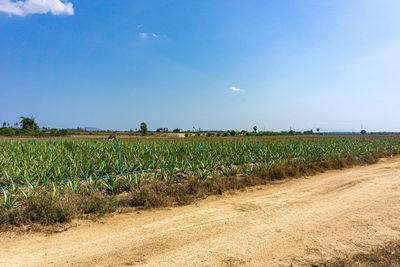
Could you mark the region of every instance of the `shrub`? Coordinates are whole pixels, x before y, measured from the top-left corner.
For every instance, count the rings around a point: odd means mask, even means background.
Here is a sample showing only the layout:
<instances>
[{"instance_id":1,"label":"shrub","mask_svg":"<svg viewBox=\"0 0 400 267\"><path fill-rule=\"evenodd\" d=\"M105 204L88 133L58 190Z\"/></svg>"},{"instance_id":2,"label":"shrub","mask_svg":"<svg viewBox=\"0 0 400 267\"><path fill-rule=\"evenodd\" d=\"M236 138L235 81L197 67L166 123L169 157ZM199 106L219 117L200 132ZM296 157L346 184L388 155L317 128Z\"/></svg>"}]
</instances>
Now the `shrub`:
<instances>
[{"instance_id":1,"label":"shrub","mask_svg":"<svg viewBox=\"0 0 400 267\"><path fill-rule=\"evenodd\" d=\"M142 134L142 135L146 135L148 131L147 124L144 122L143 121L140 125L140 130Z\"/></svg>"}]
</instances>

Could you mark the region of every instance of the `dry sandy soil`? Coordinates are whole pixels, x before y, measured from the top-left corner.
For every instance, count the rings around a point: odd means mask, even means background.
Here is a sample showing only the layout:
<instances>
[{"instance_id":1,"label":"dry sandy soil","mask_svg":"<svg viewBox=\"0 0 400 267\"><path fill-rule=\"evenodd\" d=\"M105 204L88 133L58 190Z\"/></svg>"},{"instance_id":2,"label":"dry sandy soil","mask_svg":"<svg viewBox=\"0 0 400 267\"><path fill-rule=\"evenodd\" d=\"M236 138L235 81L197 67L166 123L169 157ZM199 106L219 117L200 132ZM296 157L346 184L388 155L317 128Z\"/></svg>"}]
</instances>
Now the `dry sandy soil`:
<instances>
[{"instance_id":1,"label":"dry sandy soil","mask_svg":"<svg viewBox=\"0 0 400 267\"><path fill-rule=\"evenodd\" d=\"M255 187L246 191L217 197L210 197L193 205L148 211L135 211L106 217L97 222L89 221L73 221L75 226L66 231L55 234L36 233L18 234L8 232L0 234L0 266L125 266L135 265L158 266L288 266L299 266L334 257L339 257L369 250L390 241L400 241L400 157L380 161L377 164L338 171L331 171L312 177L288 180L263 187Z\"/></svg>"}]
</instances>

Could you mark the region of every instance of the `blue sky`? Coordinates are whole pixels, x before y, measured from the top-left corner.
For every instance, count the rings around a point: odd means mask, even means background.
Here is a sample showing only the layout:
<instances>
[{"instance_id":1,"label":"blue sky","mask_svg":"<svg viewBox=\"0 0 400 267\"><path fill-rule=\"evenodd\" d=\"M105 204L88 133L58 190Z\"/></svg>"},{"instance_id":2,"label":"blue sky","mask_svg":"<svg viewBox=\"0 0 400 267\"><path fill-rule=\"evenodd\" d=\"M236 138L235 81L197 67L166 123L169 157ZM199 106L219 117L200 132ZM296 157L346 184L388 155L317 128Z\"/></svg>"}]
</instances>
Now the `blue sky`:
<instances>
[{"instance_id":1,"label":"blue sky","mask_svg":"<svg viewBox=\"0 0 400 267\"><path fill-rule=\"evenodd\" d=\"M160 127L191 129L251 129L254 124L261 130L288 130L290 126L297 130L320 128L324 130L359 130L362 122L368 131L400 131L400 2L396 0L339 0L333 1L313 0L237 1L233 0L175 1L169 0L147 1L92 1L28 0L19 3L9 0L0 0L0 121L16 122L21 115L36 117L40 126L65 127L89 126L98 128L127 130L137 128L142 120L152 129Z\"/></svg>"}]
</instances>

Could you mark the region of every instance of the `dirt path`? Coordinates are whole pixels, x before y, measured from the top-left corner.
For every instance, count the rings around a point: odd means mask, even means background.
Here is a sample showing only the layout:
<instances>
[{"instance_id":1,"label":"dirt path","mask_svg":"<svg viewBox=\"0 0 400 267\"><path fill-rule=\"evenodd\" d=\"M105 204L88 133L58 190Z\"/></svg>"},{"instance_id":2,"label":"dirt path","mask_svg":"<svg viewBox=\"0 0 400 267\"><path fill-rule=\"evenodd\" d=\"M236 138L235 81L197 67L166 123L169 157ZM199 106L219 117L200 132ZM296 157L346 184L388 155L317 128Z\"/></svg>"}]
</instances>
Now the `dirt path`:
<instances>
[{"instance_id":1,"label":"dirt path","mask_svg":"<svg viewBox=\"0 0 400 267\"><path fill-rule=\"evenodd\" d=\"M51 235L41 233L18 235L7 233L0 234L0 266L31 266L127 266L131 265L164 266L277 266L304 265L311 261L354 253L370 249L391 240L400 240L400 158L392 158L373 165L338 171L332 171L308 178L294 179L262 187L253 188L248 191L220 197L211 197L194 205L168 209L120 214L112 217L104 218L99 222L76 221L79 225L64 232Z\"/></svg>"}]
</instances>

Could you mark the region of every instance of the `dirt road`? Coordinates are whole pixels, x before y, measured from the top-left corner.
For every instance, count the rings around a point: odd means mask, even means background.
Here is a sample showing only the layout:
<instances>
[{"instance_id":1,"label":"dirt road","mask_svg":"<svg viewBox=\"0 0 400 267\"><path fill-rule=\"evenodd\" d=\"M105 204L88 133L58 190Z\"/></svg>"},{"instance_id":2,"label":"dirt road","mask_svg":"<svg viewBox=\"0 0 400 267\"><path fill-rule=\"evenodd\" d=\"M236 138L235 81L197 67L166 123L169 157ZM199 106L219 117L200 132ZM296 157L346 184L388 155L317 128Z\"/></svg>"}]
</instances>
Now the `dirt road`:
<instances>
[{"instance_id":1,"label":"dirt road","mask_svg":"<svg viewBox=\"0 0 400 267\"><path fill-rule=\"evenodd\" d=\"M18 235L10 233L0 233L0 266L127 266L131 265L164 266L278 266L303 265L316 260L345 255L367 250L389 241L400 240L400 158L392 158L373 165L337 171L332 171L312 177L289 180L262 187L256 187L244 192L209 198L189 206L158 210L126 213L104 218L99 222L75 221L78 226L61 233L49 235L42 233Z\"/></svg>"}]
</instances>

